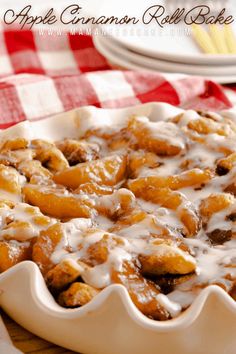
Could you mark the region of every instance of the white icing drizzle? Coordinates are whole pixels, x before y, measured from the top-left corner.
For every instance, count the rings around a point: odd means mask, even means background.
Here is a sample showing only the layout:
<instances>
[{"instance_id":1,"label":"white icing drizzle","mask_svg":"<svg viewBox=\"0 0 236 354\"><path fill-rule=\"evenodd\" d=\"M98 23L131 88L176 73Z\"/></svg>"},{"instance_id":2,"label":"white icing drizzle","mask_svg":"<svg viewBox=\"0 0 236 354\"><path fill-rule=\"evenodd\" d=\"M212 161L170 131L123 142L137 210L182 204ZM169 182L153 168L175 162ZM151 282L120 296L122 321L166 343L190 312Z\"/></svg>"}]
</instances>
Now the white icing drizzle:
<instances>
[{"instance_id":1,"label":"white icing drizzle","mask_svg":"<svg viewBox=\"0 0 236 354\"><path fill-rule=\"evenodd\" d=\"M89 246L101 240L106 232L112 229L115 234L109 233L111 238L116 237L120 238L124 243L111 249L106 262L92 267L85 268L82 274L83 279L89 284L100 289L111 284L110 271L112 267L119 269L124 260L130 260L135 255L152 253L154 248L161 258L165 253L168 247L164 245L157 246L153 244L150 236L154 234L161 237L163 227L172 230L180 230L184 227L178 216L179 210L184 207L190 210L191 205L198 210L201 201L213 194L222 193L227 186L235 180L236 167L234 167L226 176L215 176L203 186L186 187L178 190L183 197L183 201L177 210L168 209L139 198L136 202L139 208L148 213L147 217L137 223L124 225L120 228L108 218L100 215L96 219L92 226L100 229L91 233L82 228L80 222L78 227L65 225L65 229L69 238L69 242L73 250L69 257L73 259L84 258ZM236 279L236 240L227 241L222 245L211 245L206 233L216 230L230 230L236 234L236 222L226 218L229 214L235 212L236 208L235 204L212 215L204 231L202 228L196 238L182 239L190 251L191 256L176 248L187 260L196 261L197 267L196 274L186 281L176 286L173 292L166 295L162 294L157 295L159 303L168 310L172 317L176 317L182 309L190 305L201 289L208 284L217 283L229 289L232 283L229 279L229 275ZM138 118L150 132L153 137L169 141L184 150L184 154L172 157L157 157L161 165L153 169L143 166L139 172L138 178L151 175L166 176L176 175L190 169L195 169L196 173L207 168L215 170L217 160L225 156L221 148L236 149L236 144L232 137L221 136L215 133L204 135L204 142L195 141L185 137L180 130L185 131L189 122L198 119L199 115L193 111L186 111L177 124L165 121L157 122L151 122L145 117ZM100 197L99 203L112 212L120 207L118 191L117 195ZM68 253L58 246L52 256L52 260L56 263L63 258L68 257ZM194 131L190 132L198 139L201 135ZM220 118L216 114L215 121L220 121ZM73 225L74 221L70 221L68 225ZM91 225L86 225L91 231ZM187 150L185 148L187 140Z\"/></svg>"},{"instance_id":2,"label":"white icing drizzle","mask_svg":"<svg viewBox=\"0 0 236 354\"><path fill-rule=\"evenodd\" d=\"M197 275L188 281L176 287L176 289L168 295L169 299L180 304L184 308L190 305L201 289L199 286L205 286L209 284L221 284L228 290L230 290L231 282L224 277L230 275L234 280L236 277L236 240L233 240L226 242L222 245L211 247L207 243L200 239L188 239L186 242L190 248L197 262Z\"/></svg>"},{"instance_id":3,"label":"white icing drizzle","mask_svg":"<svg viewBox=\"0 0 236 354\"><path fill-rule=\"evenodd\" d=\"M174 146L184 149L185 146L184 141L184 136L175 124L171 122L162 121L154 122L150 122L148 118L146 117L138 117L137 120L144 124L144 127L148 129L152 137L154 137L160 140L167 141L171 143Z\"/></svg>"},{"instance_id":4,"label":"white icing drizzle","mask_svg":"<svg viewBox=\"0 0 236 354\"><path fill-rule=\"evenodd\" d=\"M48 222L44 223L39 223L37 218L40 217L46 218L40 211L38 207L32 207L25 203L18 203L12 209L0 208L0 227L1 231L0 236L0 240L11 237L18 241L26 241L34 237L38 236L41 230L45 230L51 225L57 221L51 217L51 219L47 218ZM24 225L17 224L16 227L15 222L23 222Z\"/></svg>"},{"instance_id":5,"label":"white icing drizzle","mask_svg":"<svg viewBox=\"0 0 236 354\"><path fill-rule=\"evenodd\" d=\"M9 200L15 202L21 202L22 198L20 194L12 193L7 191L0 188L0 198L5 200Z\"/></svg>"},{"instance_id":6,"label":"white icing drizzle","mask_svg":"<svg viewBox=\"0 0 236 354\"><path fill-rule=\"evenodd\" d=\"M227 218L227 216L232 214L235 213L236 213L236 202L229 207L217 213L213 214L208 223L207 227L206 232L211 232L217 229L222 230L230 230L234 233L236 233L236 222L234 222Z\"/></svg>"},{"instance_id":7,"label":"white icing drizzle","mask_svg":"<svg viewBox=\"0 0 236 354\"><path fill-rule=\"evenodd\" d=\"M207 184L178 189L178 193L182 196L183 203L175 210L168 209L156 204L137 198L127 189L122 188L111 195L106 195L98 197L78 194L76 198L89 198L93 205L108 210L113 215L121 210L121 197L131 198L130 208L137 208L147 213L146 217L133 224L119 224L105 216L95 212L92 219L77 218L61 224L65 237L57 246L51 256L52 262L56 264L65 259L69 259L76 264L76 260L88 259L90 247L98 244L108 235L108 246L109 250L106 260L100 264L81 266L81 276L86 283L97 288L101 289L112 283L111 270L121 271L124 261L130 261L142 254L147 255L155 251L160 257L164 257L166 250L171 246L155 243L156 239L161 241L164 229L172 241L178 238L185 227L179 218L180 211L184 208L191 211L193 206L198 212L202 200L213 194L222 193L230 184L235 183L236 166L224 176L215 175ZM202 288L209 284L220 284L229 291L236 276L236 222L227 217L231 214L235 214L236 210L235 197L234 203L227 207L213 214L194 238L180 238L188 249L188 253L179 248L177 242L174 246L177 253L187 261L197 266L196 274L178 285L168 294L159 294L156 299L174 317L178 316L181 310L189 306ZM236 134L230 127L224 131L228 136L221 135L214 133L200 134L193 130L188 131L188 124L200 118L198 113L192 110L184 112L176 124L172 118L164 117L159 122L152 122L142 116L137 118L149 132L150 136L169 143L180 148L181 152L177 156L169 157L158 156L159 167L151 168L144 166L140 169L138 177L153 176L174 176L194 168L196 173L207 168L215 172L216 162L232 151L236 151ZM7 223L7 219L22 220L28 223L30 227L24 235L26 240L36 236L57 220L52 219L47 226L38 225L34 222L32 214L25 211L27 204L19 203L13 209L1 208L0 213L1 241L7 233L19 241L17 229L3 230ZM212 245L207 234L217 229L225 231L229 230L233 233L231 240L218 245ZM90 136L88 140L97 143L101 148L102 157L113 153L107 149L107 142L97 136ZM121 125L117 125L112 129L104 127L101 131L104 135L108 132L112 134L125 127ZM1 196L11 200L19 200L19 196L12 195L0 189ZM70 192L63 188L57 191L57 195L70 196ZM222 117L214 114L214 122L222 123ZM48 186L42 186L42 191L51 192ZM21 178L20 185L25 184L25 179ZM36 214L40 215L39 209L35 208Z\"/></svg>"},{"instance_id":8,"label":"white icing drizzle","mask_svg":"<svg viewBox=\"0 0 236 354\"><path fill-rule=\"evenodd\" d=\"M173 318L179 315L181 311L182 308L180 304L176 302L173 301L165 295L163 294L158 294L156 298L161 305L168 311Z\"/></svg>"}]
</instances>

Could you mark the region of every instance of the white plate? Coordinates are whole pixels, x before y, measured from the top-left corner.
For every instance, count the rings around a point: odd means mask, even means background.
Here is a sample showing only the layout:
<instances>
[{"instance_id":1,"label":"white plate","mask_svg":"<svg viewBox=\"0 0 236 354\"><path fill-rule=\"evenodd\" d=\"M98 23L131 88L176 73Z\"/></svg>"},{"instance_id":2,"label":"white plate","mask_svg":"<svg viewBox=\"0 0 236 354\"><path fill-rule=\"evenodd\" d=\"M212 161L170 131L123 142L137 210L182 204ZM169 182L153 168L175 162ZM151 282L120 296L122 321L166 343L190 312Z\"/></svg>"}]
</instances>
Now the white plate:
<instances>
[{"instance_id":1,"label":"white plate","mask_svg":"<svg viewBox=\"0 0 236 354\"><path fill-rule=\"evenodd\" d=\"M155 70L160 71L177 72L192 75L208 76L211 75L223 76L236 75L236 65L226 65L222 66L196 65L184 64L151 58L128 50L127 48L120 45L115 42L110 38L105 36L96 36L95 43L100 43L100 45L109 50L113 52L118 56L130 61L138 65L146 67Z\"/></svg>"},{"instance_id":2,"label":"white plate","mask_svg":"<svg viewBox=\"0 0 236 354\"><path fill-rule=\"evenodd\" d=\"M191 36L191 27L182 23L173 25L166 25L162 28L154 22L151 26L138 24L131 28L127 26L127 31L124 35L121 30L120 33L114 32L113 40L116 41L127 48L139 53L160 59L171 61L186 63L219 65L230 64L236 64L236 55L207 55L201 52L201 51ZM131 14L138 13L140 18L141 13L150 6L155 4L162 5L166 8L166 14L175 12L174 11L170 12L168 8L168 0L160 0L156 3L150 0L136 0L135 6L128 5ZM230 14L236 17L236 1L230 1ZM231 24L236 34L236 20ZM181 2L177 2L176 7L182 8ZM214 10L214 1L212 1L212 10ZM115 12L117 17L118 8L116 8ZM107 27L107 31L110 31L111 26ZM147 30L149 30L149 35L147 35ZM106 29L105 25L102 30ZM183 2L186 8L186 3Z\"/></svg>"},{"instance_id":3,"label":"white plate","mask_svg":"<svg viewBox=\"0 0 236 354\"><path fill-rule=\"evenodd\" d=\"M105 56L112 66L124 69L139 70L144 70L152 72L168 73L173 71L168 71L168 68L167 68L163 70L164 66L164 60L161 69L153 69L147 66L138 64L136 62L129 59L125 59L121 57L120 56L117 52L112 51L111 49L107 47L100 41L98 36L94 36L93 38L96 49L104 56ZM229 73L229 75L199 75L206 78L217 82L221 84L231 83L235 83L236 81L236 75L234 74ZM178 71L174 70L175 73L179 73L181 71ZM194 76L197 74L193 74Z\"/></svg>"},{"instance_id":4,"label":"white plate","mask_svg":"<svg viewBox=\"0 0 236 354\"><path fill-rule=\"evenodd\" d=\"M56 303L47 288L38 267L32 262L22 262L0 275L0 305L15 321L33 333L54 343L75 351L90 354L172 354L235 354L236 340L235 332L236 324L236 302L218 286L211 286L204 289L194 302L190 308L177 318L166 322L158 322L147 318L134 306L125 288L121 285L112 285L106 288L89 303L79 309L64 309ZM38 122L23 122L0 133L0 139L6 139L16 136L32 139L42 137L54 140L70 137L81 136L88 128L105 125L123 124L131 114L145 115L153 121L172 117L183 111L165 103L149 103L140 106L118 109L101 109L93 107L84 107Z\"/></svg>"}]
</instances>

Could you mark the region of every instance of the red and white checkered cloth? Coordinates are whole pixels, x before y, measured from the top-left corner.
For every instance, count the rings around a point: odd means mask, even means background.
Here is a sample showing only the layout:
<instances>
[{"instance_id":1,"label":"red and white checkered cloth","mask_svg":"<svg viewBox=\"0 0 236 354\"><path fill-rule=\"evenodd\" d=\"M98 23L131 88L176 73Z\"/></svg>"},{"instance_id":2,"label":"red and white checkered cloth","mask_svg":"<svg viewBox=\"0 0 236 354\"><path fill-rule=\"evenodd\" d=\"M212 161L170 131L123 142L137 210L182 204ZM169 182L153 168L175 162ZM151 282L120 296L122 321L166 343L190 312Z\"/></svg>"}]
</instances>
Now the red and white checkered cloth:
<instances>
[{"instance_id":1,"label":"red and white checkered cloth","mask_svg":"<svg viewBox=\"0 0 236 354\"><path fill-rule=\"evenodd\" d=\"M0 128L4 128L26 119L35 120L84 105L91 105L114 108L154 101L162 101L187 108L215 110L230 108L232 104L227 96L227 92L235 90L236 98L236 85L227 91L219 85L199 77L193 77L176 74L163 74L137 71L126 71L112 70L108 63L95 49L91 37L84 35L74 35L65 33L60 35L43 33L37 31L23 30L19 31L3 29L0 33Z\"/></svg>"}]
</instances>

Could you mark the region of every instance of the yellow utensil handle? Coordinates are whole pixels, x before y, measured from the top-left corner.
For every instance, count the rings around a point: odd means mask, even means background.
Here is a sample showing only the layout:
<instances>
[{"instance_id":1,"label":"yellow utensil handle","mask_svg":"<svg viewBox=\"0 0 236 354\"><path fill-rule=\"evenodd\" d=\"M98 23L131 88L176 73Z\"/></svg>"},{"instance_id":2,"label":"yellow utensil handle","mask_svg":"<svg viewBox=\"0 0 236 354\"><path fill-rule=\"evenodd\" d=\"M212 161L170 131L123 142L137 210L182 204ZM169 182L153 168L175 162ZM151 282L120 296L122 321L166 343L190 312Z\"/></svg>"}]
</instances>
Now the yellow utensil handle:
<instances>
[{"instance_id":1,"label":"yellow utensil handle","mask_svg":"<svg viewBox=\"0 0 236 354\"><path fill-rule=\"evenodd\" d=\"M224 25L224 33L225 39L228 49L231 54L236 54L236 38L233 32L232 26L230 25Z\"/></svg>"},{"instance_id":2,"label":"yellow utensil handle","mask_svg":"<svg viewBox=\"0 0 236 354\"><path fill-rule=\"evenodd\" d=\"M207 31L204 30L201 25L198 25L194 24L191 26L193 35L196 41L199 46L205 53L210 54L216 54L218 53L217 49L214 44L211 38L207 32Z\"/></svg>"},{"instance_id":3,"label":"yellow utensil handle","mask_svg":"<svg viewBox=\"0 0 236 354\"><path fill-rule=\"evenodd\" d=\"M219 54L227 54L231 52L228 49L228 47L226 41L225 31L223 31L223 29L218 26L214 24L210 25L209 24L209 29L211 38Z\"/></svg>"}]
</instances>

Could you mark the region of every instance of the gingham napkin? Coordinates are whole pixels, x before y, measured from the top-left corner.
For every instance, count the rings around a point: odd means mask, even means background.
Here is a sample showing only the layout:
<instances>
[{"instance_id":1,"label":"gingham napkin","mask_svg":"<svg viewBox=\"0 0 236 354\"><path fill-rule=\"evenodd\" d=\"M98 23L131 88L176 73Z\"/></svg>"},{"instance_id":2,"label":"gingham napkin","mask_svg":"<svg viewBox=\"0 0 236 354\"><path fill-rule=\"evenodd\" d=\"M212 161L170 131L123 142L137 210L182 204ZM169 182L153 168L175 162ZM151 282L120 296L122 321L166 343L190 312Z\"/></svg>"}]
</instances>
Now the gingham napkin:
<instances>
[{"instance_id":1,"label":"gingham napkin","mask_svg":"<svg viewBox=\"0 0 236 354\"><path fill-rule=\"evenodd\" d=\"M229 99L236 99L236 92L233 91L234 87L226 90L217 84L199 77L193 77L177 74L163 74L147 72L124 71L112 70L108 63L95 49L91 37L84 35L61 33L62 34L25 30L21 31L2 29L0 33L0 128L5 128L11 125L24 120L35 120L84 105L91 105L114 108L154 101L163 101L186 108L216 110L229 108L232 104Z\"/></svg>"}]
</instances>

